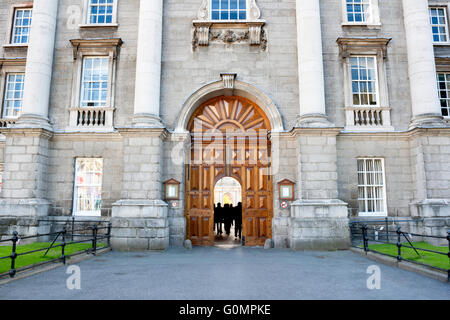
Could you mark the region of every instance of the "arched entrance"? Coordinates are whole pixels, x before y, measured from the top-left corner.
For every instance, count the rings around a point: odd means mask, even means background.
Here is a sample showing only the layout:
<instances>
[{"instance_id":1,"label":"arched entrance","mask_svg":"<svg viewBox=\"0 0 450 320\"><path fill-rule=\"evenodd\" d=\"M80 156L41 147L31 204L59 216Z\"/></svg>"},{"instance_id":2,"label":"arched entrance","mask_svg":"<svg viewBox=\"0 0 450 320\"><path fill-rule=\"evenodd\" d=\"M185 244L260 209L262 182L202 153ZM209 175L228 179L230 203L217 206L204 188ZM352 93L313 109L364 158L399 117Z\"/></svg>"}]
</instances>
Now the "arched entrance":
<instances>
[{"instance_id":1,"label":"arched entrance","mask_svg":"<svg viewBox=\"0 0 450 320\"><path fill-rule=\"evenodd\" d=\"M267 135L270 130L270 123L262 110L255 104L249 100L236 96L221 96L212 99L201 105L192 115L188 124L188 129L191 134L191 151L189 160L186 166L186 212L187 229L186 236L195 245L214 245L214 187L217 182L224 177L233 177L242 185L243 242L248 246L263 245L266 239L272 236L271 223L273 212L273 182L270 174L270 142Z\"/></svg>"}]
</instances>

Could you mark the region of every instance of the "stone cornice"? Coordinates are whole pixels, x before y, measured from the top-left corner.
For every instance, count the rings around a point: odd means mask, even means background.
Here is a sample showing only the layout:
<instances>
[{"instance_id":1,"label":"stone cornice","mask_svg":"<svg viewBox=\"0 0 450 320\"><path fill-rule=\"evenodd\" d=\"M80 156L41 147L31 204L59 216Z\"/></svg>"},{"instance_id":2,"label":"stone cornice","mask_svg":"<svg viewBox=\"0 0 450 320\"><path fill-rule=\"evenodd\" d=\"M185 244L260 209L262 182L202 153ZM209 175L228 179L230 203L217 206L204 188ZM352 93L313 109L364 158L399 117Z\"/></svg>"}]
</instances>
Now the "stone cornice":
<instances>
[{"instance_id":1,"label":"stone cornice","mask_svg":"<svg viewBox=\"0 0 450 320\"><path fill-rule=\"evenodd\" d=\"M336 42L339 46L340 50L340 54L341 58L347 58L352 52L359 53L366 50L373 50L380 51L385 59L387 55L387 47L392 38L347 38L339 37Z\"/></svg>"},{"instance_id":2,"label":"stone cornice","mask_svg":"<svg viewBox=\"0 0 450 320\"><path fill-rule=\"evenodd\" d=\"M165 128L154 128L134 127L118 127L120 128L116 128L120 134L120 135L125 136L158 136L165 140L170 135L169 131Z\"/></svg>"},{"instance_id":3,"label":"stone cornice","mask_svg":"<svg viewBox=\"0 0 450 320\"><path fill-rule=\"evenodd\" d=\"M73 47L73 56L75 60L77 59L79 50L82 49L106 49L104 48L114 49L115 56L117 56L117 50L122 46L123 42L121 38L112 38L108 39L71 39L70 41Z\"/></svg>"},{"instance_id":4,"label":"stone cornice","mask_svg":"<svg viewBox=\"0 0 450 320\"><path fill-rule=\"evenodd\" d=\"M14 128L8 127L10 128L0 128L0 134L9 135L13 135L34 136L38 136L49 139L55 134L51 131L43 128Z\"/></svg>"},{"instance_id":5,"label":"stone cornice","mask_svg":"<svg viewBox=\"0 0 450 320\"><path fill-rule=\"evenodd\" d=\"M22 66L26 65L26 57L21 57L19 58L0 58L0 68L3 66Z\"/></svg>"},{"instance_id":6,"label":"stone cornice","mask_svg":"<svg viewBox=\"0 0 450 320\"><path fill-rule=\"evenodd\" d=\"M423 135L432 134L446 135L450 136L450 127L448 128L416 128L406 131L379 132L347 132L343 131L338 135L341 137L356 137L354 136L361 137L394 137L409 138L415 136L419 136Z\"/></svg>"}]
</instances>

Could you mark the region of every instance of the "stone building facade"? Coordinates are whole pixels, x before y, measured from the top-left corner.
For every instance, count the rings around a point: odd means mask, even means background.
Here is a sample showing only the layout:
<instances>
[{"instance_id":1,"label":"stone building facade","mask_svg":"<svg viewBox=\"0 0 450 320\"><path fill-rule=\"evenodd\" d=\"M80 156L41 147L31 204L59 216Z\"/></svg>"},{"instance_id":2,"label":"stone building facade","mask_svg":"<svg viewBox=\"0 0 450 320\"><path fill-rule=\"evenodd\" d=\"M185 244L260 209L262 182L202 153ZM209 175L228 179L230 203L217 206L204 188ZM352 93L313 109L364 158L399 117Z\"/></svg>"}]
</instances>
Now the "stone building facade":
<instances>
[{"instance_id":1,"label":"stone building facade","mask_svg":"<svg viewBox=\"0 0 450 320\"><path fill-rule=\"evenodd\" d=\"M196 168L209 169L205 164L189 165L193 136L190 126L198 109L213 101L226 106L204 114L210 120L233 113L229 98L254 106L249 114L258 113L266 122L269 160L266 173L258 177L268 183L251 194L251 183L242 198L250 213L263 212L263 217L247 217L247 234L250 239L250 222L258 221L256 238L271 239L274 246L301 249L347 248L349 244L348 219L372 219L384 217L407 219L423 218L416 228L428 234L445 235L450 221L450 78L449 2L440 0L232 0L228 1L210 0L2 0L0 4L0 89L2 108L0 154L2 165L2 184L0 204L0 234L5 235L16 229L22 234L39 233L42 220L100 219L113 221L113 246L119 249L164 249L170 246L180 246L200 228L208 234L207 216L199 226L189 210L209 209L206 199L208 185L204 182L200 207L196 207L191 174ZM179 181L179 196L173 200L167 199L164 182L171 179ZM286 180L294 182L293 196L286 200L280 198L279 182ZM226 162L221 166L214 163L214 168L232 177L235 167ZM252 169L244 164L240 182L249 184Z\"/></svg>"}]
</instances>

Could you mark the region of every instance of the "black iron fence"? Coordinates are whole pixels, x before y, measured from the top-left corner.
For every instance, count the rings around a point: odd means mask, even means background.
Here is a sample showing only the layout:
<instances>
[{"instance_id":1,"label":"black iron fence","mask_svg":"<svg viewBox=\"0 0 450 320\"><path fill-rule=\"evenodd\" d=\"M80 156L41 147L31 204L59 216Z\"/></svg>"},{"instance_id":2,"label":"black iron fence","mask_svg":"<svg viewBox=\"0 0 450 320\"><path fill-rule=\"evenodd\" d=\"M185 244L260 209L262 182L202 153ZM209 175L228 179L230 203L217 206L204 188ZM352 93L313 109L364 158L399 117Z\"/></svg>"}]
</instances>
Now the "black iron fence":
<instances>
[{"instance_id":1,"label":"black iron fence","mask_svg":"<svg viewBox=\"0 0 450 320\"><path fill-rule=\"evenodd\" d=\"M402 254L402 248L412 249L420 257L420 252L427 252L433 255L447 256L450 264L450 230L447 231L447 236L435 236L416 233L403 230L400 224L406 222L411 223L411 220L388 220L387 218L383 220L377 220L353 221L350 223L351 239L352 246L363 249L366 252L373 252L391 257L394 255L374 249L370 244L388 244L396 247L396 254L395 258L399 261L404 260L416 264L429 267L441 271L447 272L447 279L450 283L450 269L445 269L426 263L421 262L406 258ZM413 239L433 240L448 243L448 248L447 252L443 252L419 247L413 244ZM405 225L403 228L407 228Z\"/></svg>"},{"instance_id":2,"label":"black iron fence","mask_svg":"<svg viewBox=\"0 0 450 320\"><path fill-rule=\"evenodd\" d=\"M110 248L111 230L111 223L99 221L98 224L107 224L103 226L96 224L89 226L84 226L77 229L73 223L69 231L65 225L61 231L22 237L15 230L11 238L0 240L0 245L12 244L11 249L11 255L0 257L0 261L10 259L10 267L9 271L0 274L0 278L8 275L12 278L18 273L43 265L58 262L65 264L68 258L86 253L95 255L98 250L102 249ZM60 248L61 252L59 257L28 265L16 269L16 262L18 258L38 252L45 252L44 257L52 249ZM34 239L52 239L50 246L24 252L18 252L18 247L21 241L28 242ZM82 243L91 243L90 248L78 251L70 254L66 254L66 249L68 246ZM102 247L98 247L100 241Z\"/></svg>"}]
</instances>

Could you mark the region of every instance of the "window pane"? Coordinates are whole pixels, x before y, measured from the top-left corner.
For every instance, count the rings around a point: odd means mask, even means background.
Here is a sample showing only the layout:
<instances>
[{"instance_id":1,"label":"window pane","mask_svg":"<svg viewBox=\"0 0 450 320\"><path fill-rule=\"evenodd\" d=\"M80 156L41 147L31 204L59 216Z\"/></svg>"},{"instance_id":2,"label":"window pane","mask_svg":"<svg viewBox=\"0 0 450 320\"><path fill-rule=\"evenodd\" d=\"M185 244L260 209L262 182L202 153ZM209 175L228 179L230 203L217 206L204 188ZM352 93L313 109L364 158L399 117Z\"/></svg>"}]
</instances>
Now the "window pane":
<instances>
[{"instance_id":1,"label":"window pane","mask_svg":"<svg viewBox=\"0 0 450 320\"><path fill-rule=\"evenodd\" d=\"M13 34L12 41L13 44L24 44L28 43L29 35L32 19L32 9L30 8L28 9L16 9L15 14L13 27L12 34Z\"/></svg>"},{"instance_id":2,"label":"window pane","mask_svg":"<svg viewBox=\"0 0 450 320\"><path fill-rule=\"evenodd\" d=\"M448 42L448 32L447 13L445 7L430 7L429 9L430 23L432 27L433 39L434 42Z\"/></svg>"},{"instance_id":3,"label":"window pane","mask_svg":"<svg viewBox=\"0 0 450 320\"><path fill-rule=\"evenodd\" d=\"M3 118L15 118L19 117L22 109L22 105L24 84L25 79L24 74L8 74L6 77L6 82L4 99L3 110Z\"/></svg>"},{"instance_id":4,"label":"window pane","mask_svg":"<svg viewBox=\"0 0 450 320\"><path fill-rule=\"evenodd\" d=\"M377 89L376 87L377 79L375 57L363 57L355 56L350 58L352 83L353 103L354 106L377 106Z\"/></svg>"},{"instance_id":5,"label":"window pane","mask_svg":"<svg viewBox=\"0 0 450 320\"><path fill-rule=\"evenodd\" d=\"M113 0L107 0L109 1L101 0L102 1L94 0L89 0L89 15L88 19L89 23L94 24L111 23L113 22L114 2Z\"/></svg>"},{"instance_id":6,"label":"window pane","mask_svg":"<svg viewBox=\"0 0 450 320\"><path fill-rule=\"evenodd\" d=\"M450 73L438 73L437 76L437 83L440 102L441 110L443 116L448 117L450 114Z\"/></svg>"},{"instance_id":7,"label":"window pane","mask_svg":"<svg viewBox=\"0 0 450 320\"><path fill-rule=\"evenodd\" d=\"M95 158L77 158L76 163L75 190L74 199L75 206L74 207L74 214L100 215L102 200L102 187L103 165L103 159Z\"/></svg>"},{"instance_id":8,"label":"window pane","mask_svg":"<svg viewBox=\"0 0 450 320\"><path fill-rule=\"evenodd\" d=\"M346 2L347 18L348 22L358 22L362 23L365 22L370 21L370 0L346 0Z\"/></svg>"},{"instance_id":9,"label":"window pane","mask_svg":"<svg viewBox=\"0 0 450 320\"><path fill-rule=\"evenodd\" d=\"M385 202L384 195L384 183L383 160L379 159L363 158L365 159L358 159L358 200L359 212L361 213L386 214L384 206Z\"/></svg>"},{"instance_id":10,"label":"window pane","mask_svg":"<svg viewBox=\"0 0 450 320\"><path fill-rule=\"evenodd\" d=\"M80 106L83 107L105 107L107 103L107 93L100 93L99 89L101 88L107 91L109 80L109 72L108 68L109 64L109 57L86 57L83 61L83 65L82 76Z\"/></svg>"},{"instance_id":11,"label":"window pane","mask_svg":"<svg viewBox=\"0 0 450 320\"><path fill-rule=\"evenodd\" d=\"M211 19L216 20L246 20L246 0L211 0Z\"/></svg>"}]
</instances>

